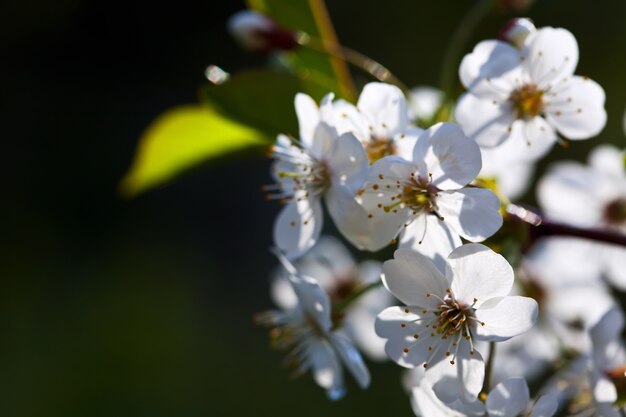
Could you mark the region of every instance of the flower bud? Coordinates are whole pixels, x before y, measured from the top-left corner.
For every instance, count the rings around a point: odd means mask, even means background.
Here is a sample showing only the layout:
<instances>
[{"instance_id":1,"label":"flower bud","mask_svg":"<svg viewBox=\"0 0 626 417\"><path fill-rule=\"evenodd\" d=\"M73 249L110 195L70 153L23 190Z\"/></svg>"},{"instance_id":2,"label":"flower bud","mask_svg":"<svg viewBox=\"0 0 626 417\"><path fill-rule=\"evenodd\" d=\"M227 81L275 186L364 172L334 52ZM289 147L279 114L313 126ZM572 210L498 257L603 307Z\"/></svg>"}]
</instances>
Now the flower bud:
<instances>
[{"instance_id":1,"label":"flower bud","mask_svg":"<svg viewBox=\"0 0 626 417\"><path fill-rule=\"evenodd\" d=\"M274 21L266 16L256 12L248 10L243 10L232 15L227 23L227 28L235 40L245 49L252 52L266 53L275 50L289 50L294 48L297 44L294 32L278 26Z\"/></svg>"},{"instance_id":2,"label":"flower bud","mask_svg":"<svg viewBox=\"0 0 626 417\"><path fill-rule=\"evenodd\" d=\"M519 49L521 49L526 38L532 33L536 31L535 25L533 23L529 18L514 18L507 23L499 33L499 39L507 42Z\"/></svg>"}]
</instances>

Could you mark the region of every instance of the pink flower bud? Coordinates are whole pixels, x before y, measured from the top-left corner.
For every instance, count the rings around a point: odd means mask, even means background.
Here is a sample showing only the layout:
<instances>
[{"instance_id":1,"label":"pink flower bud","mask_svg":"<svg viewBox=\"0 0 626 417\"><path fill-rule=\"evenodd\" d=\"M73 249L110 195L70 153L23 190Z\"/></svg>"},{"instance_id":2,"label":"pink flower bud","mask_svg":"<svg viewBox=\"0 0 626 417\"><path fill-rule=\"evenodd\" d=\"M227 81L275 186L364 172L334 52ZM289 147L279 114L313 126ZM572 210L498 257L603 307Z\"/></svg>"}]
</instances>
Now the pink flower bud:
<instances>
[{"instance_id":1,"label":"pink flower bud","mask_svg":"<svg viewBox=\"0 0 626 417\"><path fill-rule=\"evenodd\" d=\"M519 49L521 49L528 35L536 31L536 29L532 21L528 18L514 18L507 22L507 23L500 32L498 38L507 42Z\"/></svg>"},{"instance_id":2,"label":"pink flower bud","mask_svg":"<svg viewBox=\"0 0 626 417\"><path fill-rule=\"evenodd\" d=\"M288 50L292 49L297 45L294 32L283 28L279 26L272 20L266 16L256 12L248 10L243 10L232 15L227 23L227 28L236 41L245 49L254 52L266 53L275 50Z\"/></svg>"}]
</instances>

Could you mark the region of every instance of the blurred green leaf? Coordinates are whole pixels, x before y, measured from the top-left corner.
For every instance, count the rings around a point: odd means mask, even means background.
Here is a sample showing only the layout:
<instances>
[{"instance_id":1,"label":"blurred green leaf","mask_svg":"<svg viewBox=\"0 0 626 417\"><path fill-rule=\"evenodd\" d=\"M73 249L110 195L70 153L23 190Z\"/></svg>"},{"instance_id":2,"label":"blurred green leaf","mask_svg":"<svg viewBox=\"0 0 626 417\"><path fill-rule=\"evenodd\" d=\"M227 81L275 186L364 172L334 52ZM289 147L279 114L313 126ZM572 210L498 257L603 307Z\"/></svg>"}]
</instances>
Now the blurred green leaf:
<instances>
[{"instance_id":1,"label":"blurred green leaf","mask_svg":"<svg viewBox=\"0 0 626 417\"><path fill-rule=\"evenodd\" d=\"M318 101L327 91L320 85L305 81L289 73L269 70L247 70L234 75L230 81L220 85L209 84L201 89L201 98L207 101L209 105L228 117L258 129L270 135L275 135L279 133L291 134L297 137L298 127L294 106L295 95L299 92L305 92Z\"/></svg>"},{"instance_id":2,"label":"blurred green leaf","mask_svg":"<svg viewBox=\"0 0 626 417\"><path fill-rule=\"evenodd\" d=\"M247 0L249 7L272 18L281 26L296 31L300 31L324 43L339 44L323 0ZM329 91L335 92L339 96L353 101L355 97L354 86L347 66L344 60L325 53L309 49L305 47L299 47L287 53L288 61L299 76L304 79L312 79L322 85Z\"/></svg>"},{"instance_id":3,"label":"blurred green leaf","mask_svg":"<svg viewBox=\"0 0 626 417\"><path fill-rule=\"evenodd\" d=\"M248 148L269 145L274 138L254 128L242 124L223 116L207 106L189 105L171 109L156 119L148 128L141 138L133 164L120 183L120 191L127 196L133 196L153 187L167 182L186 170L208 159L223 156L232 152Z\"/></svg>"}]
</instances>

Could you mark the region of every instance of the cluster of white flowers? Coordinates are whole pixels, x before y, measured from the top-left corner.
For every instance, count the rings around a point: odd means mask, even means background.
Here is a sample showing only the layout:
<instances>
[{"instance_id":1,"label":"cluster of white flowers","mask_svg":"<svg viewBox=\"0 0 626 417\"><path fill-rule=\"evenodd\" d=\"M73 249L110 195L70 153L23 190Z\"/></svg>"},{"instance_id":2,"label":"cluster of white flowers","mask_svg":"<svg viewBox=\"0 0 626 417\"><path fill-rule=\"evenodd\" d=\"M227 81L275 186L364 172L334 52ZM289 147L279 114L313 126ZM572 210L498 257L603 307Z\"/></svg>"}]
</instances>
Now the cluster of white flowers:
<instances>
[{"instance_id":1,"label":"cluster of white flowers","mask_svg":"<svg viewBox=\"0 0 626 417\"><path fill-rule=\"evenodd\" d=\"M500 242L487 240L500 230L507 204L525 192L536 163L557 142L593 138L606 124L604 89L587 77L573 75L579 58L577 42L567 29L546 27L538 29L527 19L518 19L505 30L501 40L481 41L461 62L458 77L467 90L457 101L451 121L437 121L437 112L446 105L444 93L429 87L414 89L408 98L397 86L380 82L365 84L356 105L328 94L319 104L302 92L294 98L299 127L298 138L280 134L273 148L272 185L267 186L268 197L284 204L274 224L275 251L281 263L272 283L272 297L281 310L259 314L258 321L271 327L274 347L289 350L288 361L298 374L308 370L332 400L345 394L342 366L366 389L371 379L360 352L373 360L389 359L411 370L404 380L417 416L552 416L567 403L586 415L619 416L626 401L626 351L621 340L623 320L614 292L626 290L626 248L585 238L550 237L538 240L513 268L499 252ZM588 167L575 162L555 164L539 183L537 197L546 220L626 237L626 172L623 152L603 145L592 152ZM383 263L373 260L357 263L340 240L322 235L325 211L343 237L357 250L373 252L397 244L393 258ZM264 31L272 29L264 20Z\"/></svg>"}]
</instances>

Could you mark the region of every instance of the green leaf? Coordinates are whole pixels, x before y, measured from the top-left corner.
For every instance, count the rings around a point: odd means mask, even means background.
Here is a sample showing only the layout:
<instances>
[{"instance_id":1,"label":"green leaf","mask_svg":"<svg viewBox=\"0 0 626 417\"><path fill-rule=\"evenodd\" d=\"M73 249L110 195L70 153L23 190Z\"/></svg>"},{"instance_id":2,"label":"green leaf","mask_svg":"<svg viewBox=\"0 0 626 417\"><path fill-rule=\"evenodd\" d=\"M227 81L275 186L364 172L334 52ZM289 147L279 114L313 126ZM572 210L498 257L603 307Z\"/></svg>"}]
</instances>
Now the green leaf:
<instances>
[{"instance_id":1,"label":"green leaf","mask_svg":"<svg viewBox=\"0 0 626 417\"><path fill-rule=\"evenodd\" d=\"M291 30L303 32L321 42L337 45L338 41L323 0L247 0L249 7L272 18L280 25ZM288 61L298 75L302 78L313 79L330 91L334 92L339 96L353 101L355 97L354 86L347 66L344 60L325 53L303 47L299 47L287 53Z\"/></svg>"},{"instance_id":2,"label":"green leaf","mask_svg":"<svg viewBox=\"0 0 626 417\"><path fill-rule=\"evenodd\" d=\"M282 133L298 136L298 127L294 104L295 95L299 92L305 92L318 101L328 92L324 88L313 83L304 81L289 73L269 70L248 70L235 74L229 81L220 85L209 84L201 89L201 98L207 101L209 105L228 117L258 129L270 135Z\"/></svg>"},{"instance_id":3,"label":"green leaf","mask_svg":"<svg viewBox=\"0 0 626 417\"><path fill-rule=\"evenodd\" d=\"M206 106L188 105L174 108L161 115L150 125L141 138L135 159L129 171L120 182L120 191L127 196L134 196L150 188L168 182L184 171L209 159L223 156L233 152L256 147L268 146L274 138L256 129L239 123L223 116Z\"/></svg>"}]
</instances>

